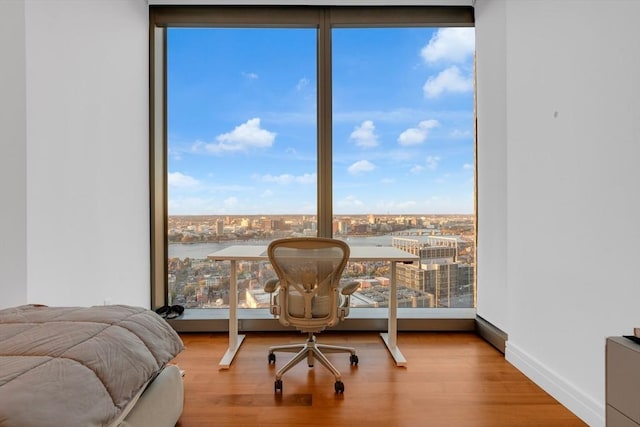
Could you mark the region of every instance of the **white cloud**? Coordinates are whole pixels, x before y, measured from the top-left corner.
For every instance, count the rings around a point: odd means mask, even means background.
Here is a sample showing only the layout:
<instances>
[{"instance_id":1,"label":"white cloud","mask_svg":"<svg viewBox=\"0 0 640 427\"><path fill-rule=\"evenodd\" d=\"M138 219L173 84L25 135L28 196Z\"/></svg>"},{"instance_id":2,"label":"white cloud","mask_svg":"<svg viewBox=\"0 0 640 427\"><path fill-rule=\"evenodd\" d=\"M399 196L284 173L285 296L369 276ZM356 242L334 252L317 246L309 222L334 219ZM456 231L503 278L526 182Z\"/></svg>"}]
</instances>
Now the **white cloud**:
<instances>
[{"instance_id":1,"label":"white cloud","mask_svg":"<svg viewBox=\"0 0 640 427\"><path fill-rule=\"evenodd\" d=\"M200 184L198 180L188 175L186 175L180 172L173 172L168 174L168 187L179 188L183 189L196 187Z\"/></svg>"},{"instance_id":2,"label":"white cloud","mask_svg":"<svg viewBox=\"0 0 640 427\"><path fill-rule=\"evenodd\" d=\"M293 183L306 184L316 184L316 176L315 172L310 174L305 174L297 176L289 174L273 175L268 174L261 176L256 176L256 178L264 182L286 185Z\"/></svg>"},{"instance_id":3,"label":"white cloud","mask_svg":"<svg viewBox=\"0 0 640 427\"><path fill-rule=\"evenodd\" d=\"M463 165L463 169L466 170L473 170L474 168L475 167L471 164L469 164L467 163Z\"/></svg>"},{"instance_id":4,"label":"white cloud","mask_svg":"<svg viewBox=\"0 0 640 427\"><path fill-rule=\"evenodd\" d=\"M309 79L305 77L306 78L301 78L298 82L296 86L296 90L299 91L300 91L309 85L310 81Z\"/></svg>"},{"instance_id":5,"label":"white cloud","mask_svg":"<svg viewBox=\"0 0 640 427\"><path fill-rule=\"evenodd\" d=\"M234 207L238 205L238 200L237 198L232 196L233 197L229 197L223 201L223 203L225 207L230 208Z\"/></svg>"},{"instance_id":6,"label":"white cloud","mask_svg":"<svg viewBox=\"0 0 640 427\"><path fill-rule=\"evenodd\" d=\"M354 175L365 172L369 172L375 169L376 166L370 162L366 160L360 160L349 166L348 171L350 174Z\"/></svg>"},{"instance_id":7,"label":"white cloud","mask_svg":"<svg viewBox=\"0 0 640 427\"><path fill-rule=\"evenodd\" d=\"M420 122L417 128L410 128L402 132L398 138L398 143L404 146L421 144L427 139L429 130L435 127L439 124L437 120L426 120Z\"/></svg>"},{"instance_id":8,"label":"white cloud","mask_svg":"<svg viewBox=\"0 0 640 427\"><path fill-rule=\"evenodd\" d=\"M435 156L428 156L426 159L427 168L431 170L435 170L438 166L440 159L439 157Z\"/></svg>"},{"instance_id":9,"label":"white cloud","mask_svg":"<svg viewBox=\"0 0 640 427\"><path fill-rule=\"evenodd\" d=\"M420 165L416 165L410 169L410 173L416 175L421 173L424 169L424 167Z\"/></svg>"},{"instance_id":10,"label":"white cloud","mask_svg":"<svg viewBox=\"0 0 640 427\"><path fill-rule=\"evenodd\" d=\"M473 91L473 80L471 76L462 76L460 69L456 66L452 66L442 71L436 77L430 77L424 85L423 90L426 97L430 98L434 98L445 92L462 93Z\"/></svg>"},{"instance_id":11,"label":"white cloud","mask_svg":"<svg viewBox=\"0 0 640 427\"><path fill-rule=\"evenodd\" d=\"M358 126L356 126L350 136L350 139L355 141L355 144L360 147L369 148L378 146L378 137L375 133L375 127L374 123L370 120L365 120Z\"/></svg>"},{"instance_id":12,"label":"white cloud","mask_svg":"<svg viewBox=\"0 0 640 427\"><path fill-rule=\"evenodd\" d=\"M195 151L203 149L207 152L214 154L219 154L225 152L242 151L246 151L252 148L268 148L272 146L277 134L261 128L259 118L253 118L236 127L233 131L216 136L216 143L206 143L198 141L191 147Z\"/></svg>"},{"instance_id":13,"label":"white cloud","mask_svg":"<svg viewBox=\"0 0 640 427\"><path fill-rule=\"evenodd\" d=\"M260 180L265 181L263 182L275 183L283 185L292 184L290 183L294 182L295 177L293 175L287 174L276 175L278 176L270 175L265 175L261 177L260 176Z\"/></svg>"},{"instance_id":14,"label":"white cloud","mask_svg":"<svg viewBox=\"0 0 640 427\"><path fill-rule=\"evenodd\" d=\"M170 197L168 201L168 211L170 215L199 214L206 214L222 210L221 209L221 204L217 199L210 197ZM225 212L231 212L230 210Z\"/></svg>"},{"instance_id":15,"label":"white cloud","mask_svg":"<svg viewBox=\"0 0 640 427\"><path fill-rule=\"evenodd\" d=\"M410 200L409 201L401 202L396 204L396 207L400 210L405 210L409 208L411 208L417 205L418 204L414 201Z\"/></svg>"},{"instance_id":16,"label":"white cloud","mask_svg":"<svg viewBox=\"0 0 640 427\"><path fill-rule=\"evenodd\" d=\"M250 80L255 80L259 78L259 77L256 73L250 72L242 72L242 76Z\"/></svg>"},{"instance_id":17,"label":"white cloud","mask_svg":"<svg viewBox=\"0 0 640 427\"><path fill-rule=\"evenodd\" d=\"M475 30L471 27L456 27L454 28L443 28L438 30L428 43L421 51L421 57L428 63L433 63L441 61L451 63L460 63L465 61L468 57L473 55L475 51Z\"/></svg>"},{"instance_id":18,"label":"white cloud","mask_svg":"<svg viewBox=\"0 0 640 427\"><path fill-rule=\"evenodd\" d=\"M167 202L167 206L169 214L172 215L186 214L200 212L207 212L208 204L211 199L206 200L202 198L180 198L180 199L171 196Z\"/></svg>"},{"instance_id":19,"label":"white cloud","mask_svg":"<svg viewBox=\"0 0 640 427\"><path fill-rule=\"evenodd\" d=\"M363 202L352 195L350 195L341 200L337 201L336 205L340 208L353 208L365 206Z\"/></svg>"},{"instance_id":20,"label":"white cloud","mask_svg":"<svg viewBox=\"0 0 640 427\"><path fill-rule=\"evenodd\" d=\"M470 130L464 130L454 129L449 135L453 138L466 138L474 136Z\"/></svg>"},{"instance_id":21,"label":"white cloud","mask_svg":"<svg viewBox=\"0 0 640 427\"><path fill-rule=\"evenodd\" d=\"M413 210L417 205L416 201L411 200L402 202L392 201L382 201L377 203L377 207L380 211L395 212L399 213L408 211Z\"/></svg>"}]
</instances>

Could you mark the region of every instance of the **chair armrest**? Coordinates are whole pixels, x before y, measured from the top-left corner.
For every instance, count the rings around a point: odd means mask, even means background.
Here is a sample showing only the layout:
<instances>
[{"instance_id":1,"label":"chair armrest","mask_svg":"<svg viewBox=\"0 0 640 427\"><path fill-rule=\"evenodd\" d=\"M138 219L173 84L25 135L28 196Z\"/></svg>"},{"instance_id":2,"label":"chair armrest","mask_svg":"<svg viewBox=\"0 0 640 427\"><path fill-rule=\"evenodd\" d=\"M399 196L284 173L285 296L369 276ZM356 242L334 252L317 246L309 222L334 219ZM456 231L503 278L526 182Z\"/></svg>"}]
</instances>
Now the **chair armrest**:
<instances>
[{"instance_id":1,"label":"chair armrest","mask_svg":"<svg viewBox=\"0 0 640 427\"><path fill-rule=\"evenodd\" d=\"M353 281L348 283L341 288L341 294L347 296L345 295L350 295L354 293L359 287L360 283L356 281Z\"/></svg>"},{"instance_id":2,"label":"chair armrest","mask_svg":"<svg viewBox=\"0 0 640 427\"><path fill-rule=\"evenodd\" d=\"M269 293L273 293L278 287L279 283L279 279L275 278L274 278L267 281L264 286L264 291Z\"/></svg>"}]
</instances>

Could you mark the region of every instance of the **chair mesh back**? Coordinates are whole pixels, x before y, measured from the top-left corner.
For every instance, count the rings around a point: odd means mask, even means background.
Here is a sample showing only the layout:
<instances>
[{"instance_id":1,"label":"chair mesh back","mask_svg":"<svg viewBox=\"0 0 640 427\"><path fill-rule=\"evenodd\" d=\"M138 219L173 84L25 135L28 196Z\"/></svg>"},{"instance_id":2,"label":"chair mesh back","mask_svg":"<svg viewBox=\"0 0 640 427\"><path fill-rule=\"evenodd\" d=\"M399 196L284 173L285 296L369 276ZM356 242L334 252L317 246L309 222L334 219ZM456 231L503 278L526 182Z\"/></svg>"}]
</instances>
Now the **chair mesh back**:
<instances>
[{"instance_id":1,"label":"chair mesh back","mask_svg":"<svg viewBox=\"0 0 640 427\"><path fill-rule=\"evenodd\" d=\"M280 290L279 301L281 308L281 319L296 326L317 325L323 322L326 326L330 326L337 322L337 310L339 297L338 288L341 276L349 256L349 248L344 242L332 239L309 238L275 240L269 247L269 256L272 264L280 280Z\"/></svg>"}]
</instances>

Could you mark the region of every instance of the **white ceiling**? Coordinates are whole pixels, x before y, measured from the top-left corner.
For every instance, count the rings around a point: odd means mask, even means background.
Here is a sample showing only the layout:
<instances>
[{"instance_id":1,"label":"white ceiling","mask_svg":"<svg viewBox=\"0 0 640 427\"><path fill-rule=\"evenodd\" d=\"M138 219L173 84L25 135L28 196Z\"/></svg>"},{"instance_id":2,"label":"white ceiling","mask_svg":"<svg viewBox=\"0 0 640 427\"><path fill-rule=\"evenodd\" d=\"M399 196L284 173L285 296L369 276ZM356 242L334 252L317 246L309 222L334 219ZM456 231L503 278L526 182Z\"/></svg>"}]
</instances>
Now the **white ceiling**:
<instances>
[{"instance_id":1,"label":"white ceiling","mask_svg":"<svg viewBox=\"0 0 640 427\"><path fill-rule=\"evenodd\" d=\"M414 6L473 6L476 0L332 0L247 0L147 0L149 5L280 5L293 6L297 5L314 6Z\"/></svg>"}]
</instances>

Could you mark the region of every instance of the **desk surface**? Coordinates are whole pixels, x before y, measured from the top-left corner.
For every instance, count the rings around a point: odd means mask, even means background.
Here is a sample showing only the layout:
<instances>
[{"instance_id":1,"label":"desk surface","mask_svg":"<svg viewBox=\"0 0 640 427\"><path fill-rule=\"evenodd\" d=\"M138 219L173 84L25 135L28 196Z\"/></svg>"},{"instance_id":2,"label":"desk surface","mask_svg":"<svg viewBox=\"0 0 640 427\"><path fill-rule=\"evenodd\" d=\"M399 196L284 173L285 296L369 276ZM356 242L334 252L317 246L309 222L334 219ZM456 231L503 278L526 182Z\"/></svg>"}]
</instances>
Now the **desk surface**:
<instances>
[{"instance_id":1,"label":"desk surface","mask_svg":"<svg viewBox=\"0 0 640 427\"><path fill-rule=\"evenodd\" d=\"M420 257L394 247L364 246L351 246L349 261L358 261L377 260L395 262L406 262L417 261ZM238 260L251 261L268 260L267 249L267 245L235 245L220 250L208 255L208 259L220 261L227 260Z\"/></svg>"}]
</instances>

